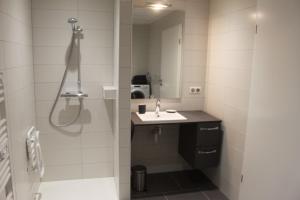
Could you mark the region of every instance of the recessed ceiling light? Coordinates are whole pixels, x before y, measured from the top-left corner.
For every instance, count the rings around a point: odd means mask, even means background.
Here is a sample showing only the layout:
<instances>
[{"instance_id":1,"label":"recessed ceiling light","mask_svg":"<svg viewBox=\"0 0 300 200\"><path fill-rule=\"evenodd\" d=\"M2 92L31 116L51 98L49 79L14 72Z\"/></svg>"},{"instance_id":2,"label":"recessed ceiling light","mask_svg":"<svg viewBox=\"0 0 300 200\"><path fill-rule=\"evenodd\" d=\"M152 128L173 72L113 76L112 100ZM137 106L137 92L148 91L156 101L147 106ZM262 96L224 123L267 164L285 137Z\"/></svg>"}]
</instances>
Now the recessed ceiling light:
<instances>
[{"instance_id":1,"label":"recessed ceiling light","mask_svg":"<svg viewBox=\"0 0 300 200\"><path fill-rule=\"evenodd\" d=\"M154 10L162 10L168 8L172 6L171 4L161 3L148 3L147 6L148 7Z\"/></svg>"}]
</instances>

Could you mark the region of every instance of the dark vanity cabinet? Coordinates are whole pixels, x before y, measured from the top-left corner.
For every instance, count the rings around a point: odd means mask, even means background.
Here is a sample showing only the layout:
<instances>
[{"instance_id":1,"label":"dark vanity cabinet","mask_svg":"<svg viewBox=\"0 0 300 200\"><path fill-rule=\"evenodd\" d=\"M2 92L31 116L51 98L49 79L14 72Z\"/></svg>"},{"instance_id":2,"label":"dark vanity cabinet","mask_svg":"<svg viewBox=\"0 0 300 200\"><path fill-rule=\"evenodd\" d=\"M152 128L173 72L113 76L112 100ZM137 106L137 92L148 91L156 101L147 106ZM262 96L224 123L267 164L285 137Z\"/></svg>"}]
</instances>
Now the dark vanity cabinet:
<instances>
[{"instance_id":1,"label":"dark vanity cabinet","mask_svg":"<svg viewBox=\"0 0 300 200\"><path fill-rule=\"evenodd\" d=\"M180 124L179 146L178 150L180 155L195 169L203 169L217 166L219 162L220 158L222 135L221 124L220 120L215 122L203 122L187 124Z\"/></svg>"},{"instance_id":2,"label":"dark vanity cabinet","mask_svg":"<svg viewBox=\"0 0 300 200\"><path fill-rule=\"evenodd\" d=\"M217 166L220 159L222 138L222 134L221 121L213 116L201 111L180 111L179 113L186 117L187 120L170 121L150 122L144 122L140 120L136 113L132 113L131 117L132 123L132 137L134 134L134 128L138 126L150 126L157 125L161 126L169 124L179 124L179 137L178 152L193 168L198 169L203 169Z\"/></svg>"},{"instance_id":3,"label":"dark vanity cabinet","mask_svg":"<svg viewBox=\"0 0 300 200\"><path fill-rule=\"evenodd\" d=\"M204 190L212 190L217 187L206 177L202 170L213 167L216 167L219 163L221 153L222 131L221 120L207 113L200 111L179 111L178 113L185 117L187 120L159 121L142 121L136 113L131 113L132 131L132 139L136 138L135 134L139 134L143 129L136 130L137 128L147 126L155 131L159 128L163 128L165 130L170 125L176 125L174 129L172 129L167 133L172 137L172 130L174 133L174 137L178 137L178 149L173 153L178 153L189 164L192 169L187 169L179 171L173 171L147 174L147 192L138 192L132 189L132 195L133 199L142 197L161 196L169 194L177 194L189 192L198 192ZM164 131L160 132L164 135Z\"/></svg>"}]
</instances>

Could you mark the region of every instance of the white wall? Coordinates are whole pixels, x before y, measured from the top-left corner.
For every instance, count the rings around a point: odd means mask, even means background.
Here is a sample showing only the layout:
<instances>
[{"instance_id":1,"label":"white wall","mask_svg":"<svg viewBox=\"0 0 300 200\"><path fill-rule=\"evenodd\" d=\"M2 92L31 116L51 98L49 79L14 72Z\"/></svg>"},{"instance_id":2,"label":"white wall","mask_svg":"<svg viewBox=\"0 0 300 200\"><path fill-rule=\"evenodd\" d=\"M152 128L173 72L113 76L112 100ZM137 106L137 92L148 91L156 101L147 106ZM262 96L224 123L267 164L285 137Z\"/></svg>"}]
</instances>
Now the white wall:
<instances>
[{"instance_id":1,"label":"white wall","mask_svg":"<svg viewBox=\"0 0 300 200\"><path fill-rule=\"evenodd\" d=\"M250 90L252 63L255 32L256 23L255 22L256 0L239 1L223 0L210 0L209 31L208 53L207 70L205 105L205 110L209 113L223 120L224 132L221 160L220 166L218 168L206 171L209 176L231 200L238 199L244 149L248 111L248 106Z\"/></svg>"},{"instance_id":2,"label":"white wall","mask_svg":"<svg viewBox=\"0 0 300 200\"><path fill-rule=\"evenodd\" d=\"M131 75L132 57L131 53L132 49L132 37L132 0L120 0L120 11L119 15L120 19L119 24L120 28L119 47L119 64L118 69L119 73L118 80L115 82L117 87L119 88L118 95L118 99L115 106L117 110L118 119L116 127L118 128L118 138L115 142L115 149L117 158L118 166L115 166L115 171L117 183L117 188L120 200L130 200L130 187L130 171L131 165L130 160L131 146L130 137L131 139L130 122L130 89Z\"/></svg>"},{"instance_id":3,"label":"white wall","mask_svg":"<svg viewBox=\"0 0 300 200\"><path fill-rule=\"evenodd\" d=\"M299 172L300 166L299 156L300 148L299 144L300 138L299 132L300 114L300 95L299 91L300 81L300 62L299 58L300 46L300 42L299 38L300 32L300 2L296 0L258 0L258 9L260 17L258 21L259 26L254 55L254 61L252 77L247 135L244 166L243 169L244 179L241 189L240 200L278 200L283 199L292 200L296 200L300 199L300 194L299 190L300 182L300 176Z\"/></svg>"},{"instance_id":4,"label":"white wall","mask_svg":"<svg viewBox=\"0 0 300 200\"><path fill-rule=\"evenodd\" d=\"M113 123L114 145L114 176L117 194L119 197L119 189L120 191L119 182L119 172L120 166L119 157L120 159L119 152L119 143L120 139L119 134L119 97L117 97L115 101L113 103ZM117 88L118 88L119 82L119 60L120 38L120 0L114 0L114 74L113 85ZM117 92L117 96L119 95Z\"/></svg>"},{"instance_id":5,"label":"white wall","mask_svg":"<svg viewBox=\"0 0 300 200\"><path fill-rule=\"evenodd\" d=\"M161 106L162 110L166 109L189 110L203 110L204 98L206 62L207 39L208 25L208 0L183 0L181 7L185 12L184 30L183 35L183 52L182 79L182 97L178 100L161 100ZM189 168L189 167L181 157L177 154L178 136L178 126L172 126L163 130L163 136L155 143L152 131L154 127L137 129L135 132L135 136L132 147L132 159L133 164L145 164L148 168L149 172L158 172L178 170ZM131 111L137 111L138 104L147 104L147 110L155 110L155 100L131 100ZM201 86L203 90L201 95L190 95L187 89L191 86ZM156 153L163 151L165 154Z\"/></svg>"},{"instance_id":6,"label":"white wall","mask_svg":"<svg viewBox=\"0 0 300 200\"><path fill-rule=\"evenodd\" d=\"M33 74L32 49L31 4L30 0L1 0L0 5L0 67L4 74L5 83L4 81L9 135L11 142L11 159L13 166L13 177L16 195L16 199L21 200L31 200L33 195L37 190L39 180L36 174L27 171L27 162L25 142L27 132L31 126L35 125L34 91Z\"/></svg>"},{"instance_id":7,"label":"white wall","mask_svg":"<svg viewBox=\"0 0 300 200\"><path fill-rule=\"evenodd\" d=\"M102 85L111 85L113 82L113 46L114 28L113 24L114 6L114 2L110 0L95 1L93 0L62 0L58 1L48 0L33 0L32 5L33 15L34 73L36 100L36 119L38 128L41 130L41 139L46 167L45 181L85 178L91 178L113 176L113 167L114 157L113 148L112 117L113 107L112 102L104 101L101 93L102 89ZM67 21L68 17L75 17L79 19L79 24L83 29L84 38L81 41L81 74L83 91L88 93L89 97L83 101L84 109L80 118L75 125L62 129L55 129L49 125L48 116L60 83L65 66L65 61L66 51L71 39L71 28ZM66 116L61 118L65 120L71 120L78 107L78 101L73 101L73 110L69 110L65 112ZM64 99L60 99L53 118L56 122L60 112L64 110L66 103Z\"/></svg>"}]
</instances>

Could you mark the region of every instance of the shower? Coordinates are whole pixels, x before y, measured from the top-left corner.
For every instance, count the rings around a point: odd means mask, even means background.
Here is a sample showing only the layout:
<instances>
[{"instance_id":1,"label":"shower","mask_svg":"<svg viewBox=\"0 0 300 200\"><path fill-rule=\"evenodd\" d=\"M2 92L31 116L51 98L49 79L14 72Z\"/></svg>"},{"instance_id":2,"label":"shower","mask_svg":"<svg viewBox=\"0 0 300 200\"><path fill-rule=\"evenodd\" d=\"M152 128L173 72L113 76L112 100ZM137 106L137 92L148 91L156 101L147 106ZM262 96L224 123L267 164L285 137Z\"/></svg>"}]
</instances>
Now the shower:
<instances>
[{"instance_id":1,"label":"shower","mask_svg":"<svg viewBox=\"0 0 300 200\"><path fill-rule=\"evenodd\" d=\"M80 63L78 61L77 78L77 91L73 92L69 91L62 93L65 83L68 72L69 69L71 64L72 53L74 50L74 46L77 38L78 45L79 47L80 40L80 36L82 33L83 29L75 24L79 21L75 18L69 18L67 23L70 23L72 27L72 35L71 42L68 55L67 56L65 69L59 89L53 104L49 115L49 123L54 127L65 127L73 124L77 121L80 116L82 109L83 105L83 98L88 96L88 95L82 92L81 81L80 67ZM65 98L74 98L78 99L79 103L79 107L77 112L74 118L71 120L62 124L57 124L53 122L53 114L58 102L60 97ZM77 58L79 61L79 55L78 53Z\"/></svg>"},{"instance_id":2,"label":"shower","mask_svg":"<svg viewBox=\"0 0 300 200\"><path fill-rule=\"evenodd\" d=\"M82 32L83 30L80 26L76 26L76 23L79 21L75 18L69 18L68 21L68 23L70 23L72 27L73 33L75 32L73 31L78 32Z\"/></svg>"}]
</instances>

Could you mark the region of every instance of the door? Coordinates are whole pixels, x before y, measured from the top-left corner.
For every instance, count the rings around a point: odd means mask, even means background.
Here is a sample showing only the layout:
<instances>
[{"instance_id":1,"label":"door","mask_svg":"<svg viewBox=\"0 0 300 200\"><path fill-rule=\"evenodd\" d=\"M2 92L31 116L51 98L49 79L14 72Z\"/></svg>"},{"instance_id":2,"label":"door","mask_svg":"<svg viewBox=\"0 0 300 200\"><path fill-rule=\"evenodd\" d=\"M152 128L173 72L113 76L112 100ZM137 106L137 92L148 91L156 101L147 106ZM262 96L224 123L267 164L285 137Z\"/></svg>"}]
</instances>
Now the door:
<instances>
[{"instance_id":1,"label":"door","mask_svg":"<svg viewBox=\"0 0 300 200\"><path fill-rule=\"evenodd\" d=\"M300 48L300 0L258 0L258 8L260 15L254 60L250 98L249 117L246 142L245 157L243 168L244 179L241 185L240 200L300 200L300 131L299 127L300 121L300 60L299 56Z\"/></svg>"},{"instance_id":2,"label":"door","mask_svg":"<svg viewBox=\"0 0 300 200\"><path fill-rule=\"evenodd\" d=\"M162 32L162 39L161 46L162 44L161 59L161 78L160 97L167 98L179 98L180 96L181 62L182 29L182 25L180 24L164 30Z\"/></svg>"}]
</instances>

